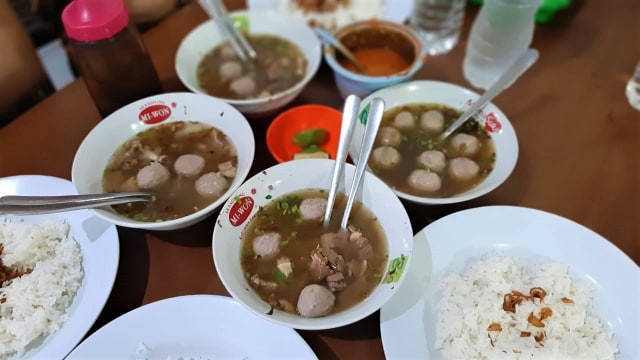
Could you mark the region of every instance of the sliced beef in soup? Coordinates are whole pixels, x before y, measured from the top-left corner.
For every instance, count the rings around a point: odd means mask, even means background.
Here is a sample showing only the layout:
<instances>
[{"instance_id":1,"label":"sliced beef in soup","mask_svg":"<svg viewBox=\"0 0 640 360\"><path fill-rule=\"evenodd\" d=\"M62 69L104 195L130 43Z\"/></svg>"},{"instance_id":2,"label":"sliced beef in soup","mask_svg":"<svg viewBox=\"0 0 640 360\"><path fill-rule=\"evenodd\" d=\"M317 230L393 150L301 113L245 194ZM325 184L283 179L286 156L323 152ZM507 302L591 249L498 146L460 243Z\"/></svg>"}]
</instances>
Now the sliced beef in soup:
<instances>
[{"instance_id":1,"label":"sliced beef in soup","mask_svg":"<svg viewBox=\"0 0 640 360\"><path fill-rule=\"evenodd\" d=\"M325 191L317 190L304 190L273 200L270 204L260 209L249 225L242 240L241 264L249 283L262 299L277 309L307 317L323 316L345 310L364 300L377 286L386 267L388 253L384 233L376 217L360 203L354 205L347 232L331 232L322 226L322 219L327 204ZM332 219L340 219L346 203L345 195L338 195ZM338 228L339 223L331 224L329 228Z\"/></svg>"},{"instance_id":2,"label":"sliced beef in soup","mask_svg":"<svg viewBox=\"0 0 640 360\"><path fill-rule=\"evenodd\" d=\"M152 127L127 140L112 156L104 172L102 184L105 192L145 191L153 194L152 201L144 203L133 203L118 205L112 207L121 215L140 221L154 222L175 219L195 212L207 206L220 197L226 191L236 175L237 161L236 150L230 140L219 129L194 121L176 121Z\"/></svg>"}]
</instances>

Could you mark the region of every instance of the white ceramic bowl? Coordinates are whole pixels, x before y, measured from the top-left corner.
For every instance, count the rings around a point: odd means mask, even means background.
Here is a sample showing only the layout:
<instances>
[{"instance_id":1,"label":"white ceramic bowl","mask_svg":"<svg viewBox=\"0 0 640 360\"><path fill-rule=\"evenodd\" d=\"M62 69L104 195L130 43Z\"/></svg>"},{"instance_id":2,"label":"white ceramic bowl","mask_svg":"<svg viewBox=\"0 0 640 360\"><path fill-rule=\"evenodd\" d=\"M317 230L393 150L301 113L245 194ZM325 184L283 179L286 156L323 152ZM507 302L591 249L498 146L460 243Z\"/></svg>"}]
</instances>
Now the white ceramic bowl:
<instances>
[{"instance_id":1,"label":"white ceramic bowl","mask_svg":"<svg viewBox=\"0 0 640 360\"><path fill-rule=\"evenodd\" d=\"M342 42L349 48L353 48L344 39L357 39L356 44L361 43L371 34L386 34L386 36L375 40L376 45L393 49L401 44L406 45L401 47L411 48L413 59L408 68L400 72L386 76L376 76L364 75L347 70L336 60L336 49L331 46L325 46L324 57L326 62L333 71L334 80L343 99L352 94L363 98L377 90L408 81L423 67L425 50L419 37L411 28L392 21L378 20L369 20L352 23L339 29L333 36ZM390 34L396 35L393 38Z\"/></svg>"},{"instance_id":2,"label":"white ceramic bowl","mask_svg":"<svg viewBox=\"0 0 640 360\"><path fill-rule=\"evenodd\" d=\"M270 305L263 301L250 286L245 278L240 262L242 235L260 207L283 195L299 190L323 188L329 189L334 161L325 159L306 159L281 163L257 174L241 186L223 206L214 229L212 245L215 267L222 282L231 295L250 310L264 319L293 328L314 330L340 327L358 321L379 309L397 290L405 277L406 267L400 268L400 276L396 282L387 283L383 280L372 293L360 303L344 311L318 318L307 318L277 310L270 311ZM409 218L402 204L389 187L371 173L365 173L360 201L378 217L387 239L389 258L385 274L390 270L390 265L394 259L404 259L403 264L407 264L413 248L413 234ZM355 168L352 164L346 164L346 183L350 185ZM239 207L236 201L239 197L246 206Z\"/></svg>"},{"instance_id":3,"label":"white ceramic bowl","mask_svg":"<svg viewBox=\"0 0 640 360\"><path fill-rule=\"evenodd\" d=\"M273 12L251 11L238 11L229 13L231 16L245 18L250 33L274 35L288 40L298 46L308 61L304 78L294 86L285 91L267 97L247 100L221 99L235 107L248 117L262 117L274 114L280 109L292 101L303 89L313 77L317 71L321 62L322 49L321 44L316 36L304 21ZM184 85L192 91L198 93L205 93L203 89L198 85L197 76L198 65L203 57L216 46L226 41L212 19L201 24L190 32L182 41L177 51L175 62L175 68L179 78Z\"/></svg>"},{"instance_id":4,"label":"white ceramic bowl","mask_svg":"<svg viewBox=\"0 0 640 360\"><path fill-rule=\"evenodd\" d=\"M102 193L102 174L111 156L124 142L140 132L167 122L182 121L198 121L221 130L233 142L238 154L237 174L227 191L218 199L206 207L194 213L177 219L154 223L135 221L120 215L109 208L93 209L96 215L114 224L131 228L140 228L152 230L169 230L181 228L194 224L213 212L217 208L240 186L247 176L254 159L255 142L252 130L246 118L233 107L221 101L205 95L189 93L167 93L146 98L129 104L109 115L90 131L77 150L72 167L72 181L78 194Z\"/></svg>"},{"instance_id":5,"label":"white ceramic bowl","mask_svg":"<svg viewBox=\"0 0 640 360\"><path fill-rule=\"evenodd\" d=\"M507 179L515 167L518 156L518 142L514 129L505 114L490 102L476 118L484 123L494 142L496 153L496 159L493 171L477 186L465 192L446 198L420 197L392 189L399 197L420 204L431 205L457 203L473 199L486 194L495 189ZM375 97L380 97L385 100L386 110L400 106L410 104L438 103L459 109L465 109L471 101L475 101L479 95L465 88L453 84L434 81L412 81L376 91L370 95L361 102L359 118L363 116L363 111ZM356 125L349 149L349 153L352 159L357 159L365 126L360 120Z\"/></svg>"}]
</instances>

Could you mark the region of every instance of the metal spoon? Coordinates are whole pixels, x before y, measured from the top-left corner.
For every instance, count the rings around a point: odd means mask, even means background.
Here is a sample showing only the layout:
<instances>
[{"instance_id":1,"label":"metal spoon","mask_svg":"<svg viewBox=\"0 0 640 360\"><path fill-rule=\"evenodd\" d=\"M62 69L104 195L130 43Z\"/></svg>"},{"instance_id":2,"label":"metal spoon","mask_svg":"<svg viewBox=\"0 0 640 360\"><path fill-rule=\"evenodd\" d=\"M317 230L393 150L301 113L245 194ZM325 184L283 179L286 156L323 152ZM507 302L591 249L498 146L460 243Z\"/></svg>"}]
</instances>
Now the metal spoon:
<instances>
[{"instance_id":1,"label":"metal spoon","mask_svg":"<svg viewBox=\"0 0 640 360\"><path fill-rule=\"evenodd\" d=\"M536 49L527 49L519 58L514 61L493 85L479 98L448 128L439 136L437 140L442 142L467 120L504 90L510 86L516 80L537 61L539 54Z\"/></svg>"},{"instance_id":2,"label":"metal spoon","mask_svg":"<svg viewBox=\"0 0 640 360\"><path fill-rule=\"evenodd\" d=\"M356 196L364 175L369 157L374 145L377 133L381 123L384 111L385 103L383 99L376 97L371 101L367 121L360 151L357 161L354 175L348 197L340 227L342 231L346 230L349 217Z\"/></svg>"},{"instance_id":3,"label":"metal spoon","mask_svg":"<svg viewBox=\"0 0 640 360\"><path fill-rule=\"evenodd\" d=\"M350 62L354 64L359 72L364 73L366 68L358 61L350 50L329 32L323 29L315 27L313 30L323 43L334 47L347 58Z\"/></svg>"},{"instance_id":4,"label":"metal spoon","mask_svg":"<svg viewBox=\"0 0 640 360\"><path fill-rule=\"evenodd\" d=\"M221 0L199 0L199 3L205 12L213 19L215 24L224 37L228 39L229 43L240 60L244 62L255 59L257 54L251 45L238 28L234 24L230 17L230 16Z\"/></svg>"},{"instance_id":5,"label":"metal spoon","mask_svg":"<svg viewBox=\"0 0 640 360\"><path fill-rule=\"evenodd\" d=\"M367 166L368 159L374 144L377 133L381 122L384 109L384 101L380 98L374 98L370 104L368 116L359 156L357 160L357 163L340 226L341 231L346 230L348 219L365 171ZM340 181L343 176L345 162L348 148L353 129L356 123L359 98L354 95L349 95L345 101L342 124L338 148L338 154L336 157L327 206L323 220L324 227L328 226L330 221L336 194Z\"/></svg>"},{"instance_id":6,"label":"metal spoon","mask_svg":"<svg viewBox=\"0 0 640 360\"><path fill-rule=\"evenodd\" d=\"M343 107L341 127L337 152L334 165L331 185L327 201L327 205L323 220L323 226L328 227L335 202L336 194L343 178L344 168L347 156L349 146L355 125L357 122L357 114L361 99L355 95L349 95L346 99Z\"/></svg>"},{"instance_id":7,"label":"metal spoon","mask_svg":"<svg viewBox=\"0 0 640 360\"><path fill-rule=\"evenodd\" d=\"M0 197L0 214L19 214L24 215L41 214L83 209L93 208L132 202L142 202L151 200L153 194L138 192L130 192L128 193L115 193L76 195L58 196L6 196Z\"/></svg>"}]
</instances>

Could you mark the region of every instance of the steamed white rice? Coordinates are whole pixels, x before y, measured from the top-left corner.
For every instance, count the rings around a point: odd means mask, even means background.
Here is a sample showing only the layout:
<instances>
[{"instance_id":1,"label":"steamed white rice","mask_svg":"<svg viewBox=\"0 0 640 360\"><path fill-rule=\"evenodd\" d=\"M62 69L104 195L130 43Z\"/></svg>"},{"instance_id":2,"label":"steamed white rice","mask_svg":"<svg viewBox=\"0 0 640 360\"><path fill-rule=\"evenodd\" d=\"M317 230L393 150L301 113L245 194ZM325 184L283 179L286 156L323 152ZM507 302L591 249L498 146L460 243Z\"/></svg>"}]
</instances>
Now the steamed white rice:
<instances>
[{"instance_id":1,"label":"steamed white rice","mask_svg":"<svg viewBox=\"0 0 640 360\"><path fill-rule=\"evenodd\" d=\"M357 21L378 18L382 18L386 12L384 0L349 0L348 6L340 6L333 12L316 12L306 11L299 7L295 1L287 0L278 0L277 11L286 15L302 19L313 25L317 25L329 30L335 30L349 24Z\"/></svg>"},{"instance_id":2,"label":"steamed white rice","mask_svg":"<svg viewBox=\"0 0 640 360\"><path fill-rule=\"evenodd\" d=\"M23 354L31 343L58 330L68 318L67 310L81 284L83 278L82 261L80 248L69 232L69 225L63 221L47 221L37 224L7 220L0 220L0 243L5 247L1 255L3 265L24 270L29 267L33 272L3 283L0 289L0 297L7 300L0 304L0 358L5 358L13 354Z\"/></svg>"},{"instance_id":3,"label":"steamed white rice","mask_svg":"<svg viewBox=\"0 0 640 360\"><path fill-rule=\"evenodd\" d=\"M592 313L592 290L585 284L571 280L567 265L549 261L535 264L521 264L511 257L493 254L469 265L462 273L452 273L445 278L442 284L442 292L437 306L438 316L435 348L441 349L444 359L614 359L617 348L613 335L600 319ZM502 309L504 295L516 290L527 295L533 287L541 287L548 293L542 300L524 301L516 307L515 314ZM552 316L543 320L544 328L532 326L527 319L531 313L538 315L543 307L552 308ZM546 338L538 345L533 335L544 331ZM487 331L492 322L501 325L501 331ZM531 336L521 338L521 331L530 332ZM568 304L567 298L574 302Z\"/></svg>"}]
</instances>

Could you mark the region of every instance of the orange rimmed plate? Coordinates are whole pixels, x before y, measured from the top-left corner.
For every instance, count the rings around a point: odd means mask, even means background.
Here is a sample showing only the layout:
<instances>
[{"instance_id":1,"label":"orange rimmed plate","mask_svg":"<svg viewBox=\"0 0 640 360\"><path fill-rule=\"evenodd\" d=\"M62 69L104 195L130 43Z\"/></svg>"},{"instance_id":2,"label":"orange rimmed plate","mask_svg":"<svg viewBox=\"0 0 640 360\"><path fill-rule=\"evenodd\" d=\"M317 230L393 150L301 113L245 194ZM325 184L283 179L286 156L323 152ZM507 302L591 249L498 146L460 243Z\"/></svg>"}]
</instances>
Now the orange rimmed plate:
<instances>
[{"instance_id":1,"label":"orange rimmed plate","mask_svg":"<svg viewBox=\"0 0 640 360\"><path fill-rule=\"evenodd\" d=\"M315 128L322 128L326 130L328 135L324 142L319 146L329 154L331 159L335 159L338 146L342 113L334 108L322 105L302 105L290 109L277 116L270 125L266 134L266 138L267 146L273 157L280 163L292 160L294 155L303 149L293 142L293 137L298 133L304 130Z\"/></svg>"}]
</instances>

